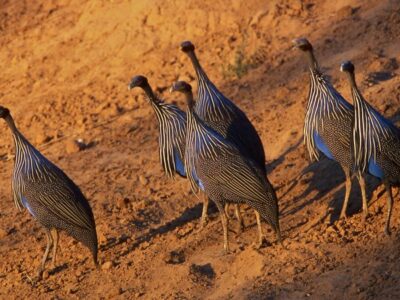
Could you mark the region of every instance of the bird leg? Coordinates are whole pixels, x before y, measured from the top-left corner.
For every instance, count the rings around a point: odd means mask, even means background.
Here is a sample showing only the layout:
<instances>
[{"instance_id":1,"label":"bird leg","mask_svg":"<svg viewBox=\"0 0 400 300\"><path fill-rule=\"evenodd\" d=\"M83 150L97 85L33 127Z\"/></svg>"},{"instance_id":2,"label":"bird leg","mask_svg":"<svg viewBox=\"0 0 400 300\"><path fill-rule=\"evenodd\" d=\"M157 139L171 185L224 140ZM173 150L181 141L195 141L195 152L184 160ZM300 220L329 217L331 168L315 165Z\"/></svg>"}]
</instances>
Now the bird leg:
<instances>
[{"instance_id":1,"label":"bird leg","mask_svg":"<svg viewBox=\"0 0 400 300\"><path fill-rule=\"evenodd\" d=\"M200 227L203 228L207 222L208 218L207 213L208 209L209 199L207 195L203 193L202 192L203 201L203 205L201 218Z\"/></svg>"},{"instance_id":2,"label":"bird leg","mask_svg":"<svg viewBox=\"0 0 400 300\"><path fill-rule=\"evenodd\" d=\"M351 179L350 170L346 169L345 171L344 169L346 180L345 186L346 186L345 196L342 208L339 219L346 218L346 212L350 195L351 189Z\"/></svg>"},{"instance_id":3,"label":"bird leg","mask_svg":"<svg viewBox=\"0 0 400 300\"><path fill-rule=\"evenodd\" d=\"M38 279L40 280L42 277L45 266L49 253L51 246L52 248L53 242L53 238L49 229L46 228L47 245L46 248L45 252L42 259L41 265L39 266L38 273Z\"/></svg>"},{"instance_id":4,"label":"bird leg","mask_svg":"<svg viewBox=\"0 0 400 300\"><path fill-rule=\"evenodd\" d=\"M362 198L363 219L364 223L365 223L368 216L368 207L366 191L366 187L365 180L364 176L360 173L358 174L358 178L361 190Z\"/></svg>"},{"instance_id":5,"label":"bird leg","mask_svg":"<svg viewBox=\"0 0 400 300\"><path fill-rule=\"evenodd\" d=\"M229 207L229 203L225 203L224 208L225 213L228 217L229 218L230 218Z\"/></svg>"},{"instance_id":6,"label":"bird leg","mask_svg":"<svg viewBox=\"0 0 400 300\"><path fill-rule=\"evenodd\" d=\"M54 243L53 248L52 263L53 267L55 267L56 261L56 257L58 244L59 236L57 229L54 229L53 232L53 239Z\"/></svg>"},{"instance_id":7,"label":"bird leg","mask_svg":"<svg viewBox=\"0 0 400 300\"><path fill-rule=\"evenodd\" d=\"M240 233L243 232L244 227L244 223L243 219L241 215L240 208L239 204L235 204L235 215L239 223L239 228L238 232Z\"/></svg>"},{"instance_id":8,"label":"bird leg","mask_svg":"<svg viewBox=\"0 0 400 300\"><path fill-rule=\"evenodd\" d=\"M386 222L385 226L385 230L384 230L386 235L390 235L391 234L390 229L390 222L392 211L393 205L393 201L392 190L390 185L386 180L384 183L386 189L387 195L387 201L388 209Z\"/></svg>"},{"instance_id":9,"label":"bird leg","mask_svg":"<svg viewBox=\"0 0 400 300\"><path fill-rule=\"evenodd\" d=\"M264 238L262 230L261 222L261 218L259 213L257 212L259 211L254 210L256 218L258 230L258 242L256 243L256 247L259 248L261 248L263 243Z\"/></svg>"},{"instance_id":10,"label":"bird leg","mask_svg":"<svg viewBox=\"0 0 400 300\"><path fill-rule=\"evenodd\" d=\"M224 208L221 203L217 202L215 202L220 213L221 220L223 228L224 244L224 250L226 254L230 252L229 248L228 231L229 221Z\"/></svg>"}]
</instances>

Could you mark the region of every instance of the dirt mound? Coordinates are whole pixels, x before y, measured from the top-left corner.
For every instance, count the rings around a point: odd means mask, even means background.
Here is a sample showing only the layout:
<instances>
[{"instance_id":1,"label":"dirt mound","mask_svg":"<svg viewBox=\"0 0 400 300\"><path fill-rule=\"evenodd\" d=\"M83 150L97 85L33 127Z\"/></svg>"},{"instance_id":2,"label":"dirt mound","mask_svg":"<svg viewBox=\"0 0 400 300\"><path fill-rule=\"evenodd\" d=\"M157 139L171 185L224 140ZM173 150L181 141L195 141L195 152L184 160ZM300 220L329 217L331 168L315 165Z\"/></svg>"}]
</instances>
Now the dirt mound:
<instances>
[{"instance_id":1,"label":"dirt mound","mask_svg":"<svg viewBox=\"0 0 400 300\"><path fill-rule=\"evenodd\" d=\"M88 251L70 238L62 234L57 267L48 266L45 280L33 287L29 279L39 264L45 245L45 236L41 228L29 215L14 208L10 190L13 148L8 128L0 121L0 131L4 133L0 143L0 250L6 258L0 261L0 297L5 298L88 298L199 299L334 298L395 298L400 296L399 233L400 211L395 204L392 224L394 233L390 238L382 235L387 203L376 180L368 178L371 215L364 226L358 213L361 205L359 188L355 182L348 211L353 215L345 221L336 222L344 195L344 176L338 165L326 159L311 165L302 142L302 129L308 89L307 63L301 53L292 50L291 39L306 35L314 45L317 57L339 91L351 102L350 90L344 77L339 71L340 62L350 58L357 67L357 77L364 96L388 117L399 122L400 87L399 64L400 4L394 0L282 1L148 1L104 0L24 1L4 0L0 6L0 60L2 64L0 87L1 104L10 108L17 125L29 140L70 175L86 194L94 211L99 235L101 269L93 269ZM158 158L157 122L151 108L140 92L126 90L130 79L135 74L146 75L159 94L168 101L184 107L183 100L166 92L171 83L180 78L196 86L195 76L188 59L178 48L181 41L189 39L196 44L199 60L217 86L246 112L260 134L267 153L269 179L277 189L281 214L281 226L285 240L283 246L270 245L259 250L253 248L257 233L253 212L243 206L246 228L242 234L230 233L233 254L222 255L222 230L215 207L210 206L210 223L201 231L199 227L201 205L183 179L170 180L164 176ZM274 241L274 233L265 225L267 241Z\"/></svg>"}]
</instances>

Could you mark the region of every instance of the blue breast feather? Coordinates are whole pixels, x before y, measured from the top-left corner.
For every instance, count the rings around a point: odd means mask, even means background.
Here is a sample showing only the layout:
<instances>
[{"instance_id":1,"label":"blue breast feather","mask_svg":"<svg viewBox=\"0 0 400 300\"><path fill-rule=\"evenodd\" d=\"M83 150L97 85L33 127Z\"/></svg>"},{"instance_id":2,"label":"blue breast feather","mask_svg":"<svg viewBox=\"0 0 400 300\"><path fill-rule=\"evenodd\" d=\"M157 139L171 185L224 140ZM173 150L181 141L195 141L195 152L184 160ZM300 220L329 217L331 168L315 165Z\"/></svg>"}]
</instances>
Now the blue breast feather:
<instances>
[{"instance_id":1,"label":"blue breast feather","mask_svg":"<svg viewBox=\"0 0 400 300\"><path fill-rule=\"evenodd\" d=\"M329 158L335 160L332 154L329 149L326 145L322 139L319 135L320 134L314 133L314 137L315 143L316 145L318 150L322 152Z\"/></svg>"},{"instance_id":2,"label":"blue breast feather","mask_svg":"<svg viewBox=\"0 0 400 300\"><path fill-rule=\"evenodd\" d=\"M35 215L33 211L26 198L22 196L21 199L23 206L28 210L31 215L35 217Z\"/></svg>"},{"instance_id":3,"label":"blue breast feather","mask_svg":"<svg viewBox=\"0 0 400 300\"><path fill-rule=\"evenodd\" d=\"M174 150L175 168L176 172L181 175L181 176L186 177L186 174L184 164L181 159L178 152L174 148Z\"/></svg>"},{"instance_id":4,"label":"blue breast feather","mask_svg":"<svg viewBox=\"0 0 400 300\"><path fill-rule=\"evenodd\" d=\"M379 165L377 164L375 160L371 158L368 164L368 170L370 174L381 179L383 179L384 175L383 171Z\"/></svg>"}]
</instances>

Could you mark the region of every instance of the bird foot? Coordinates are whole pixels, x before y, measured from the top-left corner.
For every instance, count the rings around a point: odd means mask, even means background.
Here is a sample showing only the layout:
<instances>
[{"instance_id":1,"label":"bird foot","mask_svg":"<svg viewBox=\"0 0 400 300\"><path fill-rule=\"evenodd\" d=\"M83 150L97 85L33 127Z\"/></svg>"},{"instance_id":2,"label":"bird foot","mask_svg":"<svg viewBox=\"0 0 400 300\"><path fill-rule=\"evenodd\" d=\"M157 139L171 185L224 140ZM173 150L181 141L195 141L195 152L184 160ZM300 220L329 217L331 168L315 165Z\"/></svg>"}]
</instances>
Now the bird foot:
<instances>
[{"instance_id":1,"label":"bird foot","mask_svg":"<svg viewBox=\"0 0 400 300\"><path fill-rule=\"evenodd\" d=\"M390 229L386 227L384 231L384 232L386 236L390 236L391 234L391 233Z\"/></svg>"},{"instance_id":2,"label":"bird foot","mask_svg":"<svg viewBox=\"0 0 400 300\"><path fill-rule=\"evenodd\" d=\"M261 249L263 247L264 243L264 238L263 240L255 242L252 243L252 247L257 250Z\"/></svg>"},{"instance_id":3,"label":"bird foot","mask_svg":"<svg viewBox=\"0 0 400 300\"><path fill-rule=\"evenodd\" d=\"M347 220L347 216L346 212L341 212L340 217L339 215L339 220L343 220L341 219L346 220Z\"/></svg>"},{"instance_id":4,"label":"bird foot","mask_svg":"<svg viewBox=\"0 0 400 300\"><path fill-rule=\"evenodd\" d=\"M43 270L38 269L36 277L32 277L27 274L26 273L26 277L30 284L34 287L36 287L39 282L43 279Z\"/></svg>"},{"instance_id":5,"label":"bird foot","mask_svg":"<svg viewBox=\"0 0 400 300\"><path fill-rule=\"evenodd\" d=\"M366 225L367 221L369 215L367 211L366 213L364 212L362 217L362 221L364 226Z\"/></svg>"},{"instance_id":6,"label":"bird foot","mask_svg":"<svg viewBox=\"0 0 400 300\"><path fill-rule=\"evenodd\" d=\"M208 217L202 217L201 221L200 222L200 228L201 230L205 228L205 227L208 223L209 220Z\"/></svg>"},{"instance_id":7,"label":"bird foot","mask_svg":"<svg viewBox=\"0 0 400 300\"><path fill-rule=\"evenodd\" d=\"M230 248L228 245L224 245L224 254L227 255L231 253Z\"/></svg>"}]
</instances>

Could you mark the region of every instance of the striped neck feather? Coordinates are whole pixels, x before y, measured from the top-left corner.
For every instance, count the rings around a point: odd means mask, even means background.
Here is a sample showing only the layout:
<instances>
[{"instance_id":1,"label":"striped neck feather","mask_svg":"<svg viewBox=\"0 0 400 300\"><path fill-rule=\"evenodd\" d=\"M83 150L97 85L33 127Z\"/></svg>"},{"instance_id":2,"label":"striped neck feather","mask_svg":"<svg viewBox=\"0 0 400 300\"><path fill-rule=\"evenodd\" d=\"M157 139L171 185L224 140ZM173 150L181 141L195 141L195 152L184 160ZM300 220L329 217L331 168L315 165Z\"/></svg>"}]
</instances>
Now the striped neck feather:
<instances>
[{"instance_id":1,"label":"striped neck feather","mask_svg":"<svg viewBox=\"0 0 400 300\"><path fill-rule=\"evenodd\" d=\"M318 69L310 67L310 85L304 129L304 140L308 150L311 159L319 160L319 155L315 140L315 134L319 134L321 129L323 129L325 119L334 119L338 120L346 117L352 112L353 108L334 88L328 80Z\"/></svg>"},{"instance_id":2,"label":"striped neck feather","mask_svg":"<svg viewBox=\"0 0 400 300\"><path fill-rule=\"evenodd\" d=\"M364 173L367 169L370 159L376 161L377 153L382 150L382 143L384 140L394 136L398 138L398 131L390 121L386 119L369 104L362 96L357 87L352 86L352 92L355 108L353 131L353 143L356 168Z\"/></svg>"}]
</instances>

